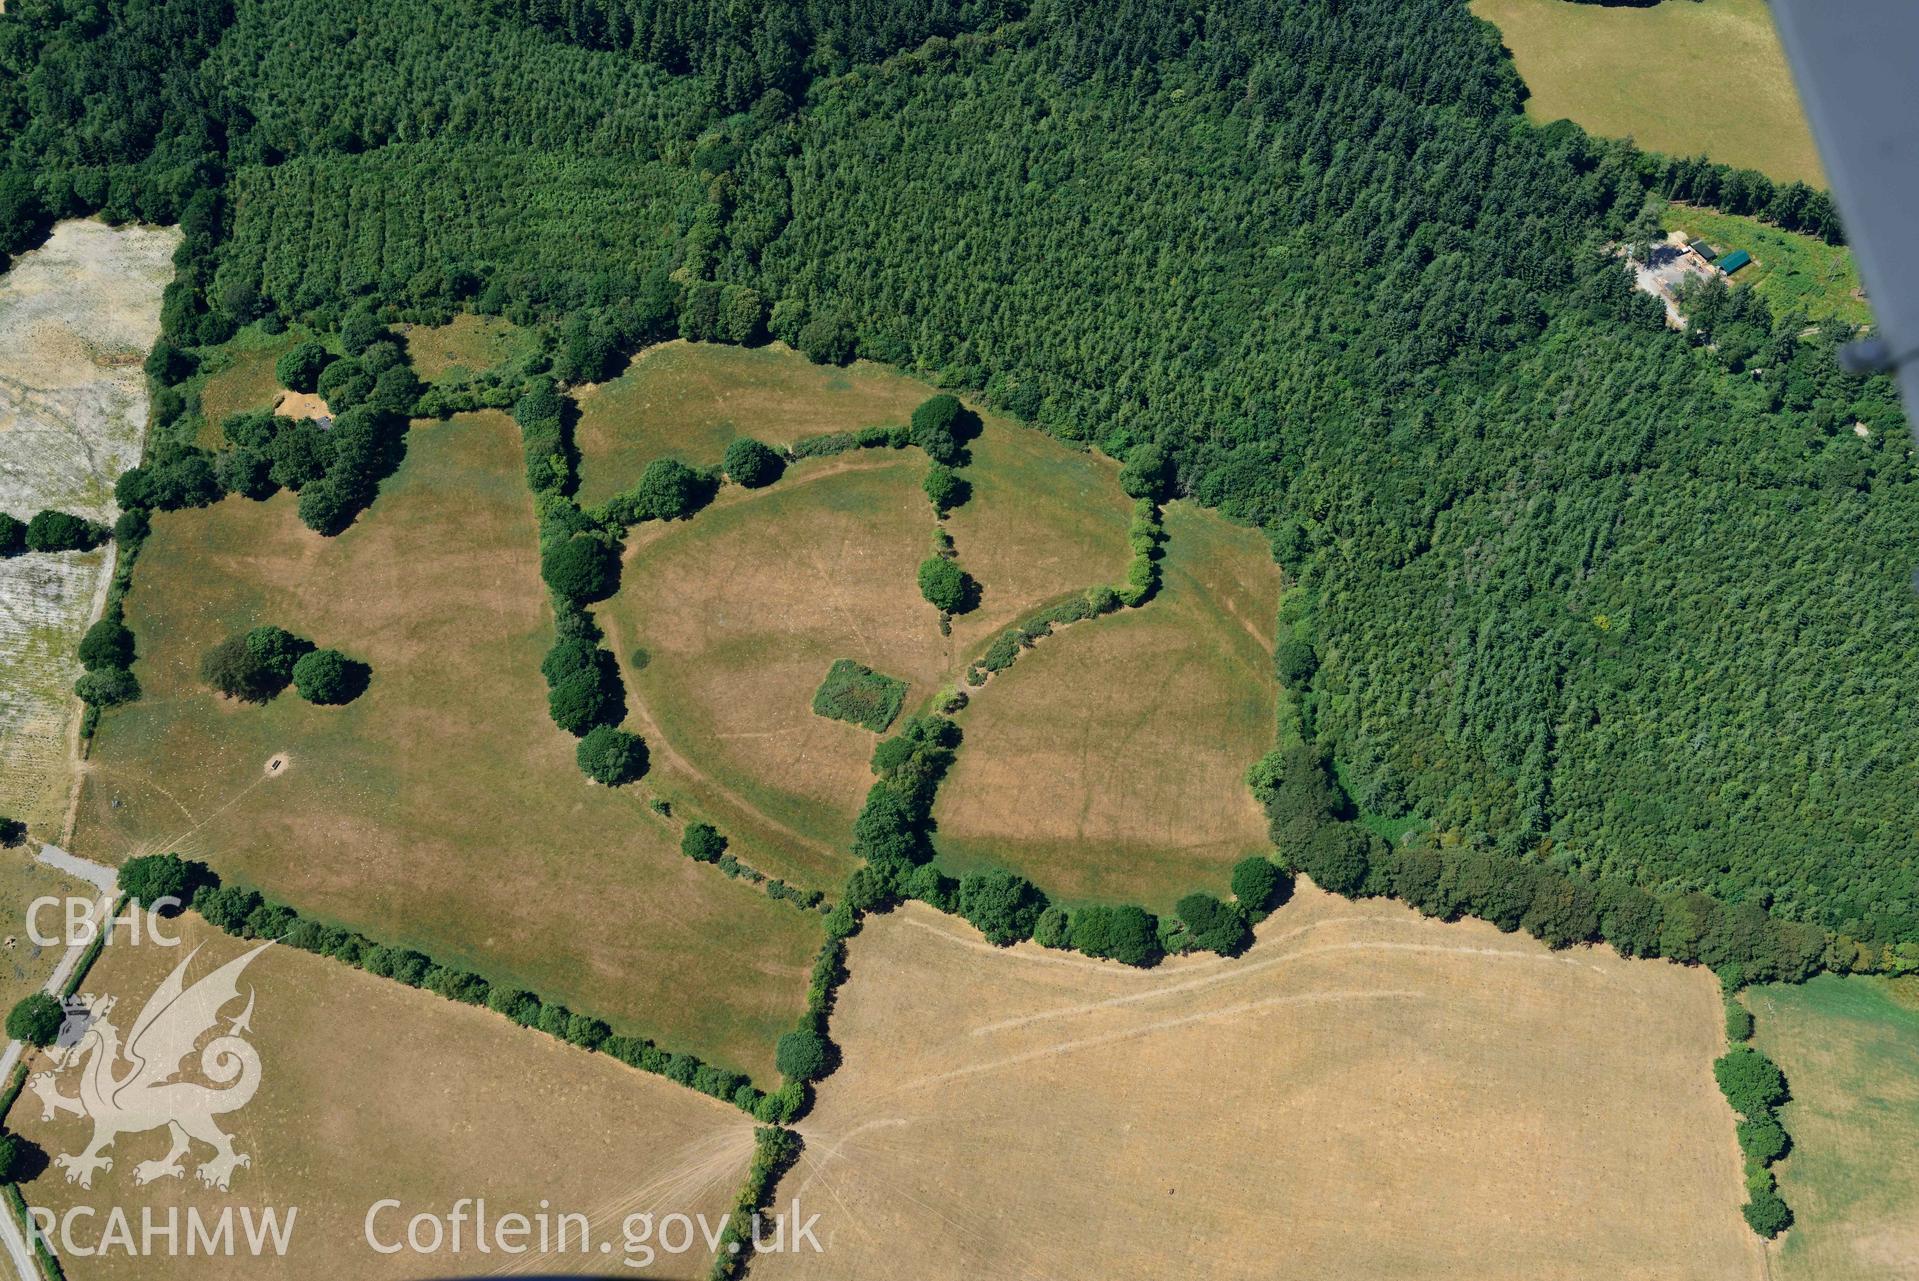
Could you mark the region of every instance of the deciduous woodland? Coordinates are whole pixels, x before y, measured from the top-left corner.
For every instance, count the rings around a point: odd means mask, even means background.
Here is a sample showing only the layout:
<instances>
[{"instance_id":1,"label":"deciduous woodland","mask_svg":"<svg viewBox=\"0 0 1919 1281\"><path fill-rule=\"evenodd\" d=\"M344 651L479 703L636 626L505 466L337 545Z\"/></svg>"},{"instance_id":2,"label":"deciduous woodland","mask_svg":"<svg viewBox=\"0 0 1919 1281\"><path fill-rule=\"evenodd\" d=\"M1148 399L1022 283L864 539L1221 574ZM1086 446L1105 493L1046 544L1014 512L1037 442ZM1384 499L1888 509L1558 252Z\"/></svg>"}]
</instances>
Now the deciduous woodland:
<instances>
[{"instance_id":1,"label":"deciduous woodland","mask_svg":"<svg viewBox=\"0 0 1919 1281\"><path fill-rule=\"evenodd\" d=\"M1464 846L1668 892L1698 890L1838 932L1858 963L1909 964L1919 946L1910 806L1919 604L1908 583L1919 518L1904 428L1888 383L1842 374L1831 357L1844 328L1730 306L1683 334L1668 331L1610 253L1652 196L1680 198L1835 238L1840 233L1824 194L1530 122L1496 32L1453 0L676 5L604 0L16 2L0 20L0 253L33 246L57 216L182 222L188 238L165 308L166 340L185 350L267 315L328 331L359 306L416 322L471 309L546 328L552 371L564 382L594 381L658 336L754 338L761 324L821 361L879 358L1118 457L1163 446L1175 492L1260 523L1299 590L1290 629L1318 655L1304 726L1364 813L1421 819Z\"/></svg>"}]
</instances>

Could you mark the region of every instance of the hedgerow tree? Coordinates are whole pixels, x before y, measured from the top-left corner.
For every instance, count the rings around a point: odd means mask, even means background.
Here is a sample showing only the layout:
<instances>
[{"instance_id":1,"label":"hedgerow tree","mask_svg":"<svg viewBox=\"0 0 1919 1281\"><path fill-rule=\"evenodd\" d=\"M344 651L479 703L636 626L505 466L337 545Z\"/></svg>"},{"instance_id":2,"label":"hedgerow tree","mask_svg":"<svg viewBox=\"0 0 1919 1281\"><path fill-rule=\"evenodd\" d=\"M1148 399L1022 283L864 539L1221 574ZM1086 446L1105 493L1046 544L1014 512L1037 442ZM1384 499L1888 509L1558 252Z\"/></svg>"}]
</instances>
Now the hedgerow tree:
<instances>
[{"instance_id":1,"label":"hedgerow tree","mask_svg":"<svg viewBox=\"0 0 1919 1281\"><path fill-rule=\"evenodd\" d=\"M776 1065L783 1076L791 1080L806 1082L812 1081L825 1074L831 1060L830 1047L825 1038L810 1025L804 1025L782 1035L776 1044Z\"/></svg>"},{"instance_id":2,"label":"hedgerow tree","mask_svg":"<svg viewBox=\"0 0 1919 1281\"><path fill-rule=\"evenodd\" d=\"M154 446L146 464L126 470L115 482L115 499L126 509L174 510L208 506L222 497L225 491L210 455L198 447L163 441Z\"/></svg>"},{"instance_id":3,"label":"hedgerow tree","mask_svg":"<svg viewBox=\"0 0 1919 1281\"><path fill-rule=\"evenodd\" d=\"M8 513L0 512L0 556L11 556L19 554L26 549L26 523Z\"/></svg>"},{"instance_id":4,"label":"hedgerow tree","mask_svg":"<svg viewBox=\"0 0 1919 1281\"><path fill-rule=\"evenodd\" d=\"M923 483L923 489L936 511L942 516L952 509L964 504L970 496L970 484L948 466L936 463L930 467Z\"/></svg>"},{"instance_id":5,"label":"hedgerow tree","mask_svg":"<svg viewBox=\"0 0 1919 1281\"><path fill-rule=\"evenodd\" d=\"M662 458L649 463L643 472L635 490L640 512L645 517L665 521L683 518L696 510L706 497L707 486L704 475L675 458Z\"/></svg>"},{"instance_id":6,"label":"hedgerow tree","mask_svg":"<svg viewBox=\"0 0 1919 1281\"><path fill-rule=\"evenodd\" d=\"M923 561L918 570L918 585L923 597L937 608L948 613L960 612L968 599L968 578L956 563L935 555Z\"/></svg>"},{"instance_id":7,"label":"hedgerow tree","mask_svg":"<svg viewBox=\"0 0 1919 1281\"><path fill-rule=\"evenodd\" d=\"M1303 844L1320 826L1341 815L1345 804L1323 756L1307 744L1299 743L1270 753L1252 766L1246 779L1268 815L1270 835L1283 855Z\"/></svg>"},{"instance_id":8,"label":"hedgerow tree","mask_svg":"<svg viewBox=\"0 0 1919 1281\"><path fill-rule=\"evenodd\" d=\"M727 840L713 825L700 821L689 823L682 836L681 849L684 854L695 861L705 863L716 863L726 850Z\"/></svg>"},{"instance_id":9,"label":"hedgerow tree","mask_svg":"<svg viewBox=\"0 0 1919 1281\"><path fill-rule=\"evenodd\" d=\"M1155 443L1139 445L1132 451L1120 473L1120 487L1129 497L1159 502L1171 496L1174 474L1172 459L1163 447Z\"/></svg>"},{"instance_id":10,"label":"hedgerow tree","mask_svg":"<svg viewBox=\"0 0 1919 1281\"><path fill-rule=\"evenodd\" d=\"M900 791L882 780L871 787L855 823L853 850L855 855L874 867L902 871L921 860L923 852L921 817Z\"/></svg>"},{"instance_id":11,"label":"hedgerow tree","mask_svg":"<svg viewBox=\"0 0 1919 1281\"><path fill-rule=\"evenodd\" d=\"M837 315L813 317L800 326L796 334L795 345L814 364L844 365L852 360L855 350L855 336L851 326L844 318Z\"/></svg>"},{"instance_id":12,"label":"hedgerow tree","mask_svg":"<svg viewBox=\"0 0 1919 1281\"><path fill-rule=\"evenodd\" d=\"M385 336L388 331L369 306L359 305L350 310L342 321L340 333L342 347L350 358L360 356L371 344Z\"/></svg>"},{"instance_id":13,"label":"hedgerow tree","mask_svg":"<svg viewBox=\"0 0 1919 1281\"><path fill-rule=\"evenodd\" d=\"M1276 669L1282 683L1290 689L1301 690L1308 686L1317 669L1317 656L1310 642L1295 637L1282 644L1276 656Z\"/></svg>"},{"instance_id":14,"label":"hedgerow tree","mask_svg":"<svg viewBox=\"0 0 1919 1281\"><path fill-rule=\"evenodd\" d=\"M1332 822L1319 827L1298 850L1295 865L1321 888L1333 893L1349 896L1357 893L1366 880L1371 837L1365 829L1354 823ZM1517 927L1516 913L1511 927Z\"/></svg>"},{"instance_id":15,"label":"hedgerow tree","mask_svg":"<svg viewBox=\"0 0 1919 1281\"><path fill-rule=\"evenodd\" d=\"M773 483L783 473L784 461L778 453L762 442L749 437L739 437L730 442L724 454L723 470L734 482L748 488L757 488Z\"/></svg>"},{"instance_id":16,"label":"hedgerow tree","mask_svg":"<svg viewBox=\"0 0 1919 1281\"><path fill-rule=\"evenodd\" d=\"M1159 958L1160 949L1153 917L1138 906L1115 906L1093 905L1079 909L1071 914L1068 937L1074 949L1091 956L1110 959L1137 966L1149 965Z\"/></svg>"},{"instance_id":17,"label":"hedgerow tree","mask_svg":"<svg viewBox=\"0 0 1919 1281\"><path fill-rule=\"evenodd\" d=\"M48 509L36 513L27 523L24 540L27 551L47 553L92 549L106 539L108 531L102 526L72 514Z\"/></svg>"},{"instance_id":18,"label":"hedgerow tree","mask_svg":"<svg viewBox=\"0 0 1919 1281\"><path fill-rule=\"evenodd\" d=\"M315 649L302 655L292 667L291 678L296 689L306 701L319 705L339 705L354 700L367 685L368 671L365 665L333 649Z\"/></svg>"},{"instance_id":19,"label":"hedgerow tree","mask_svg":"<svg viewBox=\"0 0 1919 1281\"><path fill-rule=\"evenodd\" d=\"M135 639L133 633L125 626L120 608L116 605L104 616L90 627L84 635L78 648L78 657L88 671L112 667L125 668L132 664L135 654Z\"/></svg>"},{"instance_id":20,"label":"hedgerow tree","mask_svg":"<svg viewBox=\"0 0 1919 1281\"><path fill-rule=\"evenodd\" d=\"M1049 906L1046 896L1028 880L1004 871L990 871L963 877L959 885L958 906L960 914L977 927L991 943L1003 946L1029 938L1039 915Z\"/></svg>"},{"instance_id":21,"label":"hedgerow tree","mask_svg":"<svg viewBox=\"0 0 1919 1281\"><path fill-rule=\"evenodd\" d=\"M134 674L126 668L109 667L87 672L76 681L74 691L81 700L94 707L105 708L117 706L137 700L140 694L140 687Z\"/></svg>"},{"instance_id":22,"label":"hedgerow tree","mask_svg":"<svg viewBox=\"0 0 1919 1281\"><path fill-rule=\"evenodd\" d=\"M44 1151L36 1144L22 1136L11 1132L0 1133L0 1181L11 1183L23 1182L32 1178L45 1168L46 1158Z\"/></svg>"},{"instance_id":23,"label":"hedgerow tree","mask_svg":"<svg viewBox=\"0 0 1919 1281\"><path fill-rule=\"evenodd\" d=\"M1788 1099L1789 1095L1784 1075L1775 1064L1758 1050L1748 1045L1739 1045L1732 1048L1712 1065L1715 1079L1733 1108L1749 1119L1763 1117Z\"/></svg>"},{"instance_id":24,"label":"hedgerow tree","mask_svg":"<svg viewBox=\"0 0 1919 1281\"><path fill-rule=\"evenodd\" d=\"M718 337L729 343L749 345L762 341L765 335L764 325L766 312L763 299L758 290L737 284L728 284L722 288L717 319Z\"/></svg>"},{"instance_id":25,"label":"hedgerow tree","mask_svg":"<svg viewBox=\"0 0 1919 1281\"><path fill-rule=\"evenodd\" d=\"M122 865L117 875L117 883L120 889L142 905L153 905L165 897L185 902L193 879L193 868L176 854L164 853L134 857Z\"/></svg>"},{"instance_id":26,"label":"hedgerow tree","mask_svg":"<svg viewBox=\"0 0 1919 1281\"><path fill-rule=\"evenodd\" d=\"M1784 1156L1790 1148L1790 1138L1775 1116L1768 1112L1755 1118L1742 1119L1735 1130L1741 1151L1749 1161L1767 1165Z\"/></svg>"},{"instance_id":27,"label":"hedgerow tree","mask_svg":"<svg viewBox=\"0 0 1919 1281\"><path fill-rule=\"evenodd\" d=\"M241 446L221 451L214 464L215 476L224 491L258 501L271 497L281 487L271 476L272 462L266 455L252 448Z\"/></svg>"},{"instance_id":28,"label":"hedgerow tree","mask_svg":"<svg viewBox=\"0 0 1919 1281\"><path fill-rule=\"evenodd\" d=\"M1045 909L1035 921L1033 932L1034 941L1044 947L1062 949L1070 946L1070 932L1071 918L1066 909L1058 905L1052 905Z\"/></svg>"},{"instance_id":29,"label":"hedgerow tree","mask_svg":"<svg viewBox=\"0 0 1919 1281\"><path fill-rule=\"evenodd\" d=\"M618 587L619 557L615 549L602 539L588 534L577 534L551 546L542 556L542 575L549 588L557 595L575 603L586 604L605 599Z\"/></svg>"},{"instance_id":30,"label":"hedgerow tree","mask_svg":"<svg viewBox=\"0 0 1919 1281\"><path fill-rule=\"evenodd\" d=\"M1231 886L1235 897L1243 909L1250 913L1260 913L1268 910L1281 895L1282 886L1290 893L1289 879L1277 865L1262 856L1252 855L1236 864L1231 875Z\"/></svg>"},{"instance_id":31,"label":"hedgerow tree","mask_svg":"<svg viewBox=\"0 0 1919 1281\"><path fill-rule=\"evenodd\" d=\"M10 1038L37 1047L46 1047L54 1042L64 1021L64 1012L60 1002L46 992L36 992L20 1000L10 1011L6 1021L6 1032Z\"/></svg>"},{"instance_id":32,"label":"hedgerow tree","mask_svg":"<svg viewBox=\"0 0 1919 1281\"><path fill-rule=\"evenodd\" d=\"M335 359L321 343L309 340L299 343L279 357L274 368L276 378L282 386L299 393L314 393L323 370Z\"/></svg>"},{"instance_id":33,"label":"hedgerow tree","mask_svg":"<svg viewBox=\"0 0 1919 1281\"><path fill-rule=\"evenodd\" d=\"M1225 955L1237 954L1250 940L1250 930L1245 917L1236 906L1227 904L1210 894L1197 892L1181 897L1176 906L1176 914L1185 926L1189 937L1196 946Z\"/></svg>"},{"instance_id":34,"label":"hedgerow tree","mask_svg":"<svg viewBox=\"0 0 1919 1281\"><path fill-rule=\"evenodd\" d=\"M932 397L916 407L911 417L910 438L913 444L923 450L934 462L949 466L956 464L962 456L962 437L967 427L967 412L961 402L950 394L943 393Z\"/></svg>"},{"instance_id":35,"label":"hedgerow tree","mask_svg":"<svg viewBox=\"0 0 1919 1281\"><path fill-rule=\"evenodd\" d=\"M603 723L594 727L581 738L576 748L576 760L583 772L596 781L609 786L619 786L637 779L645 773L648 763L647 745L640 736Z\"/></svg>"},{"instance_id":36,"label":"hedgerow tree","mask_svg":"<svg viewBox=\"0 0 1919 1281\"><path fill-rule=\"evenodd\" d=\"M1742 1208L1742 1213L1752 1230L1759 1235L1771 1239L1789 1227L1794 1220L1791 1210L1779 1195L1770 1170L1756 1172L1764 1178L1757 1180L1758 1186L1748 1186L1749 1200Z\"/></svg>"}]
</instances>

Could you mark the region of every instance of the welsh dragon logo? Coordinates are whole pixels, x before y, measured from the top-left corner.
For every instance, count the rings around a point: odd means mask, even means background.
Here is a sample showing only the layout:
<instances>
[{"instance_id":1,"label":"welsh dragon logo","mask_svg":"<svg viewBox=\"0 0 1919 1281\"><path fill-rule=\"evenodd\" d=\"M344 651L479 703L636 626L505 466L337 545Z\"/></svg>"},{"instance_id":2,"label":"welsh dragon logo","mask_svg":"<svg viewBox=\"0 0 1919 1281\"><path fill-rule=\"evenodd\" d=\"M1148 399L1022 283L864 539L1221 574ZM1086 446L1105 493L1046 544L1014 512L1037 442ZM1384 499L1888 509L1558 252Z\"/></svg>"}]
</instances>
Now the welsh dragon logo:
<instances>
[{"instance_id":1,"label":"welsh dragon logo","mask_svg":"<svg viewBox=\"0 0 1919 1281\"><path fill-rule=\"evenodd\" d=\"M187 987L183 977L199 948L192 949L142 1007L124 1043L111 1016L115 998L102 998L68 1019L78 1038L54 1052L55 1069L35 1074L28 1086L42 1103L46 1120L63 1111L92 1119L95 1129L84 1151L56 1157L68 1180L90 1188L95 1170L111 1170L114 1161L104 1153L121 1134L168 1128L172 1146L163 1158L139 1162L134 1171L137 1184L185 1174L180 1158L188 1155L194 1140L214 1148L214 1156L195 1171L200 1183L226 1190L236 1167L250 1165L250 1156L238 1152L214 1118L246 1106L258 1088L261 1072L258 1052L241 1034L249 1031L255 1000L249 988L245 1009L199 1051L200 1072L219 1088L177 1079L203 1037L219 1023L221 1010L239 998L238 976L270 943L255 948ZM60 1093L59 1077L78 1069L78 1098Z\"/></svg>"}]
</instances>

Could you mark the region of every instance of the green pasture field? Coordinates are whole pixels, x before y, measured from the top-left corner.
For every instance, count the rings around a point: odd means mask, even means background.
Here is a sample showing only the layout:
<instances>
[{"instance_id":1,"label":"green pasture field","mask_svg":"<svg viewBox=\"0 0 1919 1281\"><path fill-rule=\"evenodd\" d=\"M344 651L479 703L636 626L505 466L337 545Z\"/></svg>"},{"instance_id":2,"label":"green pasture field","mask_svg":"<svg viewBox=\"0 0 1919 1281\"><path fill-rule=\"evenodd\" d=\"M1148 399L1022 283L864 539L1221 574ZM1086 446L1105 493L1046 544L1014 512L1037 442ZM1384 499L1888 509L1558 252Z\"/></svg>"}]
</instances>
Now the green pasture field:
<instances>
[{"instance_id":1,"label":"green pasture field","mask_svg":"<svg viewBox=\"0 0 1919 1281\"><path fill-rule=\"evenodd\" d=\"M1919 1272L1919 1073L1919 978L1886 979L1822 975L1800 986L1772 985L1745 993L1754 1016L1756 1044L1784 1070L1793 1099L1780 1112L1794 1148L1775 1168L1781 1195L1796 1214L1794 1225L1772 1249L1771 1276L1777 1281L1890 1281Z\"/></svg>"}]
</instances>

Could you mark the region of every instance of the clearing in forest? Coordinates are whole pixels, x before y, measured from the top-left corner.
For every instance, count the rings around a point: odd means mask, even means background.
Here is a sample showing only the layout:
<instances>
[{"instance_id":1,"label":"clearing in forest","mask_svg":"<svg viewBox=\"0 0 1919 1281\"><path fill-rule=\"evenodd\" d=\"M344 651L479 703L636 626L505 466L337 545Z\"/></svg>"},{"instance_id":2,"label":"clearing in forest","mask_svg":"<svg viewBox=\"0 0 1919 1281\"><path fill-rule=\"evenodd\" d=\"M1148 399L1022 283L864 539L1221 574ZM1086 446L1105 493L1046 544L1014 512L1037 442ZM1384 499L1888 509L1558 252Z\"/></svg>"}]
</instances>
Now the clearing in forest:
<instances>
[{"instance_id":1,"label":"clearing in forest","mask_svg":"<svg viewBox=\"0 0 1919 1281\"><path fill-rule=\"evenodd\" d=\"M220 427L233 414L273 408L284 392L275 372L277 359L309 337L303 331L289 330L270 335L258 326L248 326L226 343L202 352L203 371L199 394L203 423L197 444L216 449L225 443Z\"/></svg>"},{"instance_id":2,"label":"clearing in forest","mask_svg":"<svg viewBox=\"0 0 1919 1281\"><path fill-rule=\"evenodd\" d=\"M1815 321L1835 316L1857 327L1873 322L1851 251L1843 245L1829 245L1819 238L1787 230L1750 218L1675 202L1666 209L1663 225L1726 250L1745 249L1754 261L1731 278L1737 287L1749 287L1766 299L1776 317L1797 309Z\"/></svg>"},{"instance_id":3,"label":"clearing in forest","mask_svg":"<svg viewBox=\"0 0 1919 1281\"><path fill-rule=\"evenodd\" d=\"M480 374L501 364L517 354L526 344L527 332L500 317L461 313L447 324L436 326L414 325L400 326L397 332L404 338L408 359L416 374L426 382L438 382L464 374Z\"/></svg>"},{"instance_id":4,"label":"clearing in forest","mask_svg":"<svg viewBox=\"0 0 1919 1281\"><path fill-rule=\"evenodd\" d=\"M104 719L86 783L75 850L113 864L134 853L174 849L315 916L530 990L723 1065L770 1076L773 1041L796 1017L821 930L817 919L682 857L674 829L647 808L643 786L613 790L591 784L574 764L575 741L550 724L539 667L552 635L515 425L494 411L414 428L402 467L359 521L337 538L320 538L299 522L290 493L259 504L232 496L206 510L158 514L127 604L145 697ZM289 691L263 707L222 700L198 676L202 654L228 634L270 622L371 664L370 688L346 707L316 708ZM285 752L290 767L269 775L265 763Z\"/></svg>"},{"instance_id":5,"label":"clearing in forest","mask_svg":"<svg viewBox=\"0 0 1919 1281\"><path fill-rule=\"evenodd\" d=\"M1272 747L1278 691L1272 654L1281 575L1260 533L1182 501L1166 505L1163 588L1146 606L1069 627L1020 656L1012 667L994 676L960 717L966 741L934 807L942 865L956 873L991 865L1019 872L1062 900L1135 901L1161 912L1194 888L1224 893L1233 862L1270 849L1265 819L1243 778L1249 766Z\"/></svg>"},{"instance_id":6,"label":"clearing in forest","mask_svg":"<svg viewBox=\"0 0 1919 1281\"><path fill-rule=\"evenodd\" d=\"M109 525L117 514L111 489L121 471L139 461L147 419L147 388L141 364L158 333L162 291L170 279L178 231L70 220L57 226L44 246L19 256L0 280L0 510L24 521L43 508L57 508ZM71 691L81 669L76 653L79 640L103 603L113 552L107 548L86 553L26 554L0 559L0 778L0 813L26 821L41 835L57 841L67 810L79 704ZM24 903L8 919L22 919Z\"/></svg>"},{"instance_id":7,"label":"clearing in forest","mask_svg":"<svg viewBox=\"0 0 1919 1281\"><path fill-rule=\"evenodd\" d=\"M913 408L933 393L924 385L888 368L862 360L847 368L815 365L780 343L756 348L675 340L642 350L620 376L581 392L575 439L580 457L580 502L589 508L634 484L648 462L670 454L696 466L718 465L727 443L739 436L754 437L778 448L805 436L906 422Z\"/></svg>"},{"instance_id":8,"label":"clearing in forest","mask_svg":"<svg viewBox=\"0 0 1919 1281\"><path fill-rule=\"evenodd\" d=\"M1526 113L1540 123L1567 117L1595 135L1633 138L1640 146L1676 156L1703 154L1720 163L1757 170L1782 183L1798 180L1823 188L1825 178L1765 0L1703 0L1628 6L1548 0L1471 0L1472 13L1496 25L1530 93Z\"/></svg>"},{"instance_id":9,"label":"clearing in forest","mask_svg":"<svg viewBox=\"0 0 1919 1281\"><path fill-rule=\"evenodd\" d=\"M289 947L273 945L241 971L240 994L255 994L248 1034L260 1062L258 1093L216 1121L251 1162L233 1171L228 1191L201 1186L195 1170L214 1150L196 1142L179 1176L136 1183L136 1165L167 1155L166 1129L123 1133L112 1146L113 1165L81 1189L53 1165L20 1188L27 1202L63 1214L72 1206L98 1207L95 1216L75 1218L75 1240L89 1247L101 1238L109 1205L125 1211L138 1242L143 1209L162 1223L177 1208L182 1235L173 1258L141 1258L119 1249L66 1264L85 1278L181 1277L397 1278L498 1271L610 1273L619 1267L623 1222L629 1214L703 1213L717 1223L728 1208L753 1154L752 1120L727 1105L511 1022L485 1009L455 1003ZM408 1219L421 1212L442 1216L466 1198L484 1198L490 1223L506 1214L586 1214L593 1242L610 1241L616 1253L479 1254L468 1217L459 1254L377 1253L365 1242L369 1210L383 1198L401 1201L373 1218L373 1232L385 1245L404 1240ZM173 923L183 947L116 941L87 979L87 992L116 999L110 1018L125 1038L148 997L194 946L201 946L184 979L190 984L253 948L188 915ZM211 1220L238 1207L298 1209L284 1258L187 1257L184 1235L190 1209ZM9 1123L53 1155L84 1150L92 1122L69 1114L43 1121L40 1101L29 1092L14 1107ZM650 1275L704 1275L704 1246L673 1261L663 1255ZM182 1079L224 1088L201 1074L198 1054L188 1057ZM59 1078L63 1094L75 1093L77 1068ZM219 1029L243 1007L236 998Z\"/></svg>"},{"instance_id":10,"label":"clearing in forest","mask_svg":"<svg viewBox=\"0 0 1919 1281\"><path fill-rule=\"evenodd\" d=\"M1799 986L1775 985L1749 990L1744 996L1755 1017L1755 1042L1785 1073L1793 1098L1780 1112L1793 1149L1775 1168L1781 1194L1796 1215L1794 1225L1773 1249L1772 1276L1778 1281L1890 1281L1919 1276L1919 1077L1919 980L1823 975Z\"/></svg>"},{"instance_id":11,"label":"clearing in forest","mask_svg":"<svg viewBox=\"0 0 1919 1281\"><path fill-rule=\"evenodd\" d=\"M1294 899L1259 926L1257 944L1240 959L1179 959L1145 972L1024 944L996 950L964 923L915 904L869 920L854 941L832 1028L845 1057L800 1128L807 1147L777 1193L820 1212L821 1255L766 1255L753 1265L762 1280L1067 1276L1405 1278L1720 1281L1761 1276L1761 1247L1738 1213L1744 1192L1730 1114L1709 1069L1723 1047L1718 986L1710 973L1583 948L1560 954L1477 921L1443 925L1395 903L1342 901L1302 883Z\"/></svg>"},{"instance_id":12,"label":"clearing in forest","mask_svg":"<svg viewBox=\"0 0 1919 1281\"><path fill-rule=\"evenodd\" d=\"M713 504L687 521L637 526L630 536L621 592L596 612L625 668L636 727L655 744L653 784L678 805L688 805L725 831L749 865L800 884L830 890L851 869L851 826L871 781L872 732L815 714L811 705L823 677L837 660L849 659L907 683L904 707L912 711L955 680L993 635L1040 604L1077 590L1124 579L1129 503L1117 486L1115 466L1004 420L988 419L963 470L973 497L947 519L961 566L982 584L980 607L953 620L951 636L941 636L936 610L919 595L916 567L933 552L935 514L920 486L929 464L920 450L869 449L795 463L765 490L725 486ZM826 377L794 354L762 351L748 368L797 367L780 377ZM866 370L832 370L855 401L880 395L865 388ZM673 411L694 422L714 412L697 396ZM736 398L713 387L714 364L697 394L731 404ZM680 346L648 359L662 359L734 349ZM852 427L817 408L809 425ZM886 374L923 400L926 388Z\"/></svg>"}]
</instances>

